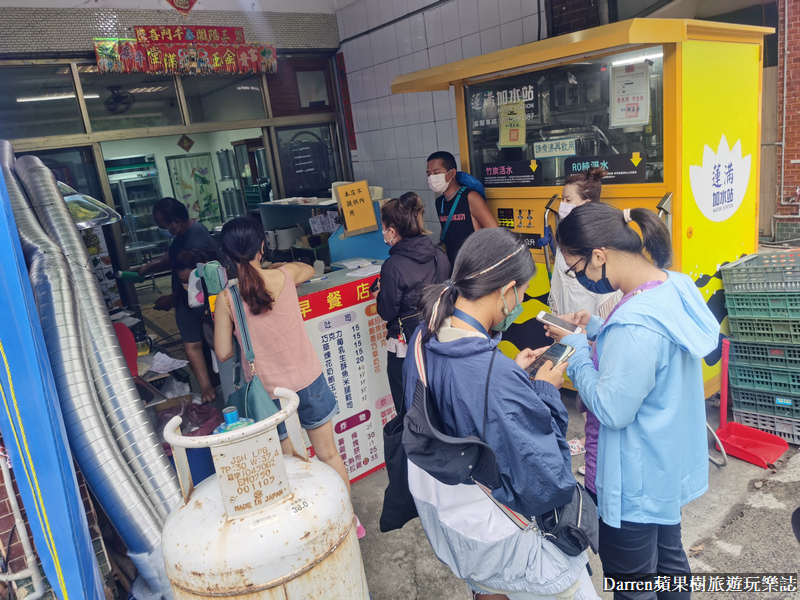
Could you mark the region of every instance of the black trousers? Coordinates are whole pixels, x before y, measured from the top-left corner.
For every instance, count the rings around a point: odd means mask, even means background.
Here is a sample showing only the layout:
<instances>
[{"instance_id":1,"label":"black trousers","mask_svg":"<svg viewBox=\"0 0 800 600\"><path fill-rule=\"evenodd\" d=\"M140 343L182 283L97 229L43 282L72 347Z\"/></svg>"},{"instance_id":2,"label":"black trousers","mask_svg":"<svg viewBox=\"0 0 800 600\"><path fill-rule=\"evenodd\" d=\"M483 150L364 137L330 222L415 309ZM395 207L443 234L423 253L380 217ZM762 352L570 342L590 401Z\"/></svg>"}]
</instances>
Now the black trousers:
<instances>
[{"instance_id":1,"label":"black trousers","mask_svg":"<svg viewBox=\"0 0 800 600\"><path fill-rule=\"evenodd\" d=\"M387 373L391 392L397 415L401 412L400 408L403 404L404 400L402 375L404 362L405 358L398 358L395 352L387 351Z\"/></svg>"},{"instance_id":2,"label":"black trousers","mask_svg":"<svg viewBox=\"0 0 800 600\"><path fill-rule=\"evenodd\" d=\"M686 584L685 591L615 591L614 600L687 600L691 597L690 588L691 576L687 557L682 545L680 524L672 525L642 524L622 521L620 528L610 527L600 520L600 533L599 552L603 568L604 574L656 574L669 576L673 583L670 589L675 589L675 575L686 575Z\"/></svg>"},{"instance_id":3,"label":"black trousers","mask_svg":"<svg viewBox=\"0 0 800 600\"><path fill-rule=\"evenodd\" d=\"M612 527L604 523L601 518L599 525L599 553L605 577L629 574L655 574L668 576L673 584L670 589L674 590L675 576L685 575L686 586L684 591L614 591L614 600L688 600L691 596L691 573L687 557L682 545L680 524L672 525L645 524L621 521L621 528Z\"/></svg>"}]
</instances>

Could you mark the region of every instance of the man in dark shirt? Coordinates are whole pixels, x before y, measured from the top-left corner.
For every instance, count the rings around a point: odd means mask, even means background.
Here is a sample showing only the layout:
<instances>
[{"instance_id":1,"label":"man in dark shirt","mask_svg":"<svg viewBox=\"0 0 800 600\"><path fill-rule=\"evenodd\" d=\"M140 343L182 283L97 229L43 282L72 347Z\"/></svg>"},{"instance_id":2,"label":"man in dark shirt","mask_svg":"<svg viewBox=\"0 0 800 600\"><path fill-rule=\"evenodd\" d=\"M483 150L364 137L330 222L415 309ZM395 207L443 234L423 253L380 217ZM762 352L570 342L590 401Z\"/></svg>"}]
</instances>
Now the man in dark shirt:
<instances>
[{"instance_id":1,"label":"man in dark shirt","mask_svg":"<svg viewBox=\"0 0 800 600\"><path fill-rule=\"evenodd\" d=\"M215 399L215 389L211 382L203 349L203 308L191 308L188 303L188 295L181 282L176 269L178 255L185 250L198 251L209 257L217 258L224 266L227 262L207 228L199 222L190 218L186 206L175 198L167 197L157 203L153 209L154 221L159 228L167 232L173 239L168 252L139 269L139 274L144 275L169 268L172 272L172 294L158 298L153 306L157 310L168 310L175 308L176 323L192 370L201 388L202 401L206 402Z\"/></svg>"},{"instance_id":2,"label":"man in dark shirt","mask_svg":"<svg viewBox=\"0 0 800 600\"><path fill-rule=\"evenodd\" d=\"M444 245L450 264L454 266L457 253L464 241L470 234L479 229L499 226L484 199L478 192L460 184L456 178L457 168L454 156L450 152L439 151L430 155L427 160L428 187L438 195L435 201L436 212L441 224L442 230L440 240Z\"/></svg>"}]
</instances>

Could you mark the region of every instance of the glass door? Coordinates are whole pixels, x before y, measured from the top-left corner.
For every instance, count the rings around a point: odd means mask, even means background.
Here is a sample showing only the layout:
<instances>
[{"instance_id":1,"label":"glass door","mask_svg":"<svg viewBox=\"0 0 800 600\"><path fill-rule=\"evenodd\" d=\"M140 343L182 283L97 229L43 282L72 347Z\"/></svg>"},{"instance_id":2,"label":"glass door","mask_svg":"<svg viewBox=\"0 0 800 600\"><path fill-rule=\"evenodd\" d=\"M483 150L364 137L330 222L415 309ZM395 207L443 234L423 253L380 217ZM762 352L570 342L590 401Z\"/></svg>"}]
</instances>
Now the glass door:
<instances>
[{"instance_id":1,"label":"glass door","mask_svg":"<svg viewBox=\"0 0 800 600\"><path fill-rule=\"evenodd\" d=\"M126 246L130 257L135 264L140 264L150 255L157 255L167 251L169 242L158 229L153 218L153 207L160 201L162 197L157 174L151 174L125 180L119 182L120 191L127 209L126 214L129 236Z\"/></svg>"}]
</instances>

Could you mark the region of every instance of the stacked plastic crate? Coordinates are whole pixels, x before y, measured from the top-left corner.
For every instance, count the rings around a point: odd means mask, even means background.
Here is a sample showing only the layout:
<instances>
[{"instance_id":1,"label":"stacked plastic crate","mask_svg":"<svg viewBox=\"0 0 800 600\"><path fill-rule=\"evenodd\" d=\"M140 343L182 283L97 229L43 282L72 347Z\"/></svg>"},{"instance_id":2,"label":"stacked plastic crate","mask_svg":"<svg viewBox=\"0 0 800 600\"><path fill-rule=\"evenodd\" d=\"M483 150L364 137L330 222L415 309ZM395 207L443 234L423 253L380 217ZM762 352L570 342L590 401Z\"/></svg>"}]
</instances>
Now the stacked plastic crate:
<instances>
[{"instance_id":1,"label":"stacked plastic crate","mask_svg":"<svg viewBox=\"0 0 800 600\"><path fill-rule=\"evenodd\" d=\"M725 289L731 334L729 365L730 391L735 421L779 436L794 444L800 444L800 250L774 253L763 253L747 256L722 268L721 273Z\"/></svg>"}]
</instances>

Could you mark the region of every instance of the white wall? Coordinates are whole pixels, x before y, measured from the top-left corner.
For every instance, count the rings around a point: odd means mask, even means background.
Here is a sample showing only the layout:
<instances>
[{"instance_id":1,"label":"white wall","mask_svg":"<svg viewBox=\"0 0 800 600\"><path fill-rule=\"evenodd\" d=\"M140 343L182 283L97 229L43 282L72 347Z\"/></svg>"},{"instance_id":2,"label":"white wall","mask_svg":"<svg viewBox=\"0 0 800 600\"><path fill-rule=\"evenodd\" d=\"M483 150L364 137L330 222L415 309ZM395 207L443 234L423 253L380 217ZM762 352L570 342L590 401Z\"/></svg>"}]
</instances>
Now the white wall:
<instances>
[{"instance_id":1,"label":"white wall","mask_svg":"<svg viewBox=\"0 0 800 600\"><path fill-rule=\"evenodd\" d=\"M199 0L192 11L215 10L252 12L318 13L325 14L331 14L343 6L343 0L330 0ZM0 0L0 8L12 7L29 8L62 8L123 9L159 9L175 11L173 7L163 0L6 0Z\"/></svg>"},{"instance_id":2,"label":"white wall","mask_svg":"<svg viewBox=\"0 0 800 600\"><path fill-rule=\"evenodd\" d=\"M547 35L543 0L457 0L409 15L432 4L429 0L360 0L336 12L347 72L358 148L353 165L356 178L384 187L384 197L394 197L413 189L426 201L426 224L437 233L440 227L433 206L433 194L427 190L425 157L437 150L450 151L459 161L454 91L444 91L391 95L390 84L396 76L543 39ZM347 39L365 32L370 32L355 39ZM386 24L396 19L402 19L393 24Z\"/></svg>"}]
</instances>

